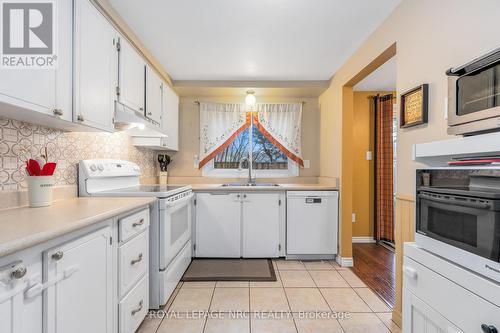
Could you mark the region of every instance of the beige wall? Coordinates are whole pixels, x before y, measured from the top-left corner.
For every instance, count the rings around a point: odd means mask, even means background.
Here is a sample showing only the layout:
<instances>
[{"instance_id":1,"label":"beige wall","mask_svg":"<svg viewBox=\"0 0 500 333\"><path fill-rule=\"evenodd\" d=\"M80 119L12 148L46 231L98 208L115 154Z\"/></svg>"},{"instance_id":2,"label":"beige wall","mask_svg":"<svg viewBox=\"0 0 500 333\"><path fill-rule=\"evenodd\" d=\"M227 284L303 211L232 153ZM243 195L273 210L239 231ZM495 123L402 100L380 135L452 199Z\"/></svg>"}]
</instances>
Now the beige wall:
<instances>
[{"instance_id":1,"label":"beige wall","mask_svg":"<svg viewBox=\"0 0 500 333\"><path fill-rule=\"evenodd\" d=\"M210 177L202 177L202 172L195 166L194 157L199 154L199 107L194 101L208 102L233 103L239 103L244 101L244 96L231 96L225 97L215 96L213 97L182 97L180 101L179 136L179 151L173 155L173 161L170 167L169 177L174 182L215 182L228 181ZM302 127L302 144L303 158L310 161L310 168L306 169L300 169L300 177L277 179L277 181L284 182L316 182L319 175L319 126L320 116L318 102L318 98L295 98L275 96L257 96L259 103L272 102L300 102L305 101L303 112Z\"/></svg>"}]
</instances>

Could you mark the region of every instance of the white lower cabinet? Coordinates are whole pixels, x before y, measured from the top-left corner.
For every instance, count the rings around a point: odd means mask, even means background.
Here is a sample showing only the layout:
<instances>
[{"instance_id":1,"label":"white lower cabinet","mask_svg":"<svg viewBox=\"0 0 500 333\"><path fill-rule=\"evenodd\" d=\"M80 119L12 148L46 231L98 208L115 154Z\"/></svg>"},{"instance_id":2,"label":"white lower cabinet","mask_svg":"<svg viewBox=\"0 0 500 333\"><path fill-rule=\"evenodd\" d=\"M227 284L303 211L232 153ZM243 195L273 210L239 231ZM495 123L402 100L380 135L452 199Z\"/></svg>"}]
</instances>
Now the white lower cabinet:
<instances>
[{"instance_id":1,"label":"white lower cabinet","mask_svg":"<svg viewBox=\"0 0 500 333\"><path fill-rule=\"evenodd\" d=\"M0 332L5 333L42 333L42 295L39 293L32 295L26 295L25 292L31 284L40 283L42 274L42 261L40 256L31 256L27 258L24 256L15 256L4 261L0 260Z\"/></svg>"},{"instance_id":2,"label":"white lower cabinet","mask_svg":"<svg viewBox=\"0 0 500 333\"><path fill-rule=\"evenodd\" d=\"M47 251L43 253L45 282L47 286L45 304L46 308L45 333L65 333L112 332L112 298L113 276L111 234L111 227L106 227Z\"/></svg>"},{"instance_id":3,"label":"white lower cabinet","mask_svg":"<svg viewBox=\"0 0 500 333\"><path fill-rule=\"evenodd\" d=\"M240 195L235 193L229 193L215 192L213 193L203 193L197 194L196 203L196 240L195 251L197 257L240 257L240 237L241 231L240 226L241 206Z\"/></svg>"},{"instance_id":4,"label":"white lower cabinet","mask_svg":"<svg viewBox=\"0 0 500 333\"><path fill-rule=\"evenodd\" d=\"M256 257L278 257L281 248L280 241L280 213L281 199L280 194L275 193L249 194L242 194L243 198L242 223L242 256L247 258Z\"/></svg>"},{"instance_id":5,"label":"white lower cabinet","mask_svg":"<svg viewBox=\"0 0 500 333\"><path fill-rule=\"evenodd\" d=\"M195 251L195 257L247 258L268 257L279 257L281 248L280 244L281 224L283 213L281 193L248 193L214 192L212 193L198 193L196 200Z\"/></svg>"}]
</instances>

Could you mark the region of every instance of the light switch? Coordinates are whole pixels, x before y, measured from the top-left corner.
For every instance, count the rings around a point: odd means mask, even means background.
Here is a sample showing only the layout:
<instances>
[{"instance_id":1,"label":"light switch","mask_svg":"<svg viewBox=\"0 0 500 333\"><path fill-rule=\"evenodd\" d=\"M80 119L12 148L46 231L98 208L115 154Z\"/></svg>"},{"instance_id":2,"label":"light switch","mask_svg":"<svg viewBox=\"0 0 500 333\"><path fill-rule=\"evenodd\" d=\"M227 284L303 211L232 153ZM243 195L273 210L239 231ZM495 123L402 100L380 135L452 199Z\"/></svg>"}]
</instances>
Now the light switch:
<instances>
[{"instance_id":1,"label":"light switch","mask_svg":"<svg viewBox=\"0 0 500 333\"><path fill-rule=\"evenodd\" d=\"M371 151L366 151L366 159L367 161L371 161L373 158L373 152Z\"/></svg>"},{"instance_id":2,"label":"light switch","mask_svg":"<svg viewBox=\"0 0 500 333\"><path fill-rule=\"evenodd\" d=\"M352 213L352 223L355 223L356 221L356 214L354 213Z\"/></svg>"},{"instance_id":3,"label":"light switch","mask_svg":"<svg viewBox=\"0 0 500 333\"><path fill-rule=\"evenodd\" d=\"M303 161L304 163L304 168L310 168L310 160L305 160Z\"/></svg>"}]
</instances>

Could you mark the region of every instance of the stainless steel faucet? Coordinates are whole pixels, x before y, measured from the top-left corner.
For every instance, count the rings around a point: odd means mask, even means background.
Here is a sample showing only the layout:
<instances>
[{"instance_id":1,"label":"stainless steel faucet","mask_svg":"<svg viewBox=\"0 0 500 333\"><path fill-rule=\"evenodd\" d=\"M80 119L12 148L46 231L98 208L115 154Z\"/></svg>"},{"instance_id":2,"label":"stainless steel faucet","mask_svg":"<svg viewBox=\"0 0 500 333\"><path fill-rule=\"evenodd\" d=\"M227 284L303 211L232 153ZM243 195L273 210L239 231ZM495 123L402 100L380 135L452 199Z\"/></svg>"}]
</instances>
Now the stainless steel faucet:
<instances>
[{"instance_id":1,"label":"stainless steel faucet","mask_svg":"<svg viewBox=\"0 0 500 333\"><path fill-rule=\"evenodd\" d=\"M238 170L241 171L243 162L246 161L248 162L248 175L247 184L250 185L254 185L255 183L255 179L252 179L252 162L250 158L248 157L244 157L240 159L239 164Z\"/></svg>"}]
</instances>

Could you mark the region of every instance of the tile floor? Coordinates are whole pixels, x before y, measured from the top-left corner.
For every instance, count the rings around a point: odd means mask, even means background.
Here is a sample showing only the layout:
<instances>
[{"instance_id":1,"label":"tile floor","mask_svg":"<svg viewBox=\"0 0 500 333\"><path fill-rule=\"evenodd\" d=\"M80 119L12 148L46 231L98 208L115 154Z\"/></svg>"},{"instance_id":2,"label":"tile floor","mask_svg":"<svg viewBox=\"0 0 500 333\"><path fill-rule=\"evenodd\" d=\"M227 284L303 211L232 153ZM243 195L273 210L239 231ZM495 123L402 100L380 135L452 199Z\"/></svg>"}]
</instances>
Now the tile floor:
<instances>
[{"instance_id":1,"label":"tile floor","mask_svg":"<svg viewBox=\"0 0 500 333\"><path fill-rule=\"evenodd\" d=\"M401 329L391 320L391 309L349 269L340 267L332 261L308 262L276 260L274 264L277 277L277 282L192 282L180 283L162 311L148 315L137 333L300 333L400 333Z\"/></svg>"}]
</instances>

